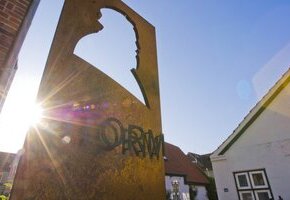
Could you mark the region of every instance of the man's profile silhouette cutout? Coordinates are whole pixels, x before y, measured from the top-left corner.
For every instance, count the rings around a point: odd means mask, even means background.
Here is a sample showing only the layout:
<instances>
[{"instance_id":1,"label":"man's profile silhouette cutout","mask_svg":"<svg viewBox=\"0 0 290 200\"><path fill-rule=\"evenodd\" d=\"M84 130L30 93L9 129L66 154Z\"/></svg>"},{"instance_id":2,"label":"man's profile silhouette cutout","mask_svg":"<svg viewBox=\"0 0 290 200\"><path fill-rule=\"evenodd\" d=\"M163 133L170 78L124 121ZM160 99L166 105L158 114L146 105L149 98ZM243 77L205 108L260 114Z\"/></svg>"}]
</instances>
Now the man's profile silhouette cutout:
<instances>
[{"instance_id":1,"label":"man's profile silhouette cutout","mask_svg":"<svg viewBox=\"0 0 290 200\"><path fill-rule=\"evenodd\" d=\"M137 68L136 54L138 51L136 44L137 40L133 25L120 13L112 9L101 9L101 17L97 20L102 24L103 28L99 32L88 35L82 38L75 47L74 54L78 56L94 66L109 76L126 89L144 104L145 104L144 98L137 81L131 71L131 69Z\"/></svg>"}]
</instances>

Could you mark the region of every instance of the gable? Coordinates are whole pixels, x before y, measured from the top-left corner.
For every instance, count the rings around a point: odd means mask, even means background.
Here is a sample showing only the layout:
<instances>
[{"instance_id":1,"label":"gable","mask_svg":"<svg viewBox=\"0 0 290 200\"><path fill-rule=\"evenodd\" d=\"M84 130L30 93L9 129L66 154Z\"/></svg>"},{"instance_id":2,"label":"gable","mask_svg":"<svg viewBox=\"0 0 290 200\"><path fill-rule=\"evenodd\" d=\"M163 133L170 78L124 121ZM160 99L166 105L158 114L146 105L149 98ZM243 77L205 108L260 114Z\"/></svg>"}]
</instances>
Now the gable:
<instances>
[{"instance_id":1,"label":"gable","mask_svg":"<svg viewBox=\"0 0 290 200\"><path fill-rule=\"evenodd\" d=\"M180 148L171 144L167 143L165 143L165 156L166 158L164 163L165 167L165 173L166 175L177 176L181 176L185 178L186 183L192 183L202 185L208 184L208 180L207 178L196 165L192 163L186 155L182 152Z\"/></svg>"},{"instance_id":2,"label":"gable","mask_svg":"<svg viewBox=\"0 0 290 200\"><path fill-rule=\"evenodd\" d=\"M256 104L256 105L249 113L240 124L228 138L213 154L213 158L215 156L223 155L241 138L254 123L256 123L257 119L260 118L265 111L268 110L270 111L275 109L271 107L274 102L280 102L276 99L284 96L285 99L281 101L281 102L277 104L280 106L280 109L276 106L278 110L276 111L277 113L279 109L281 114L281 112L282 112L284 116L287 109L287 100L290 101L289 90L290 74L290 70L288 70L282 77L267 94L263 97L261 101ZM286 90L284 89L287 88ZM281 111L284 110L283 112Z\"/></svg>"}]
</instances>

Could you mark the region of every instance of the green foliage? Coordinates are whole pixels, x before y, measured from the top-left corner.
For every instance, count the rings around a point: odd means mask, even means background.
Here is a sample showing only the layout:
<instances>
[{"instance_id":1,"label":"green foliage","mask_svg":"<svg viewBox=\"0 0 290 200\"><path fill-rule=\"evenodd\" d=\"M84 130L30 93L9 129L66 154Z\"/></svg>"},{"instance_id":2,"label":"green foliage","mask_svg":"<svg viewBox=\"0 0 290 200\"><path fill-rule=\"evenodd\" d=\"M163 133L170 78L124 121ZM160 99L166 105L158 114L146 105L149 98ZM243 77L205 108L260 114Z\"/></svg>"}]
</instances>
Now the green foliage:
<instances>
[{"instance_id":1,"label":"green foliage","mask_svg":"<svg viewBox=\"0 0 290 200\"><path fill-rule=\"evenodd\" d=\"M12 184L10 183L5 183L4 186L11 190L12 186Z\"/></svg>"},{"instance_id":2,"label":"green foliage","mask_svg":"<svg viewBox=\"0 0 290 200\"><path fill-rule=\"evenodd\" d=\"M4 195L0 195L0 200L7 200L7 197Z\"/></svg>"},{"instance_id":3,"label":"green foliage","mask_svg":"<svg viewBox=\"0 0 290 200\"><path fill-rule=\"evenodd\" d=\"M209 183L206 187L208 199L211 200L218 200L218 198L216 188L215 182L214 178L208 177Z\"/></svg>"},{"instance_id":4,"label":"green foliage","mask_svg":"<svg viewBox=\"0 0 290 200\"><path fill-rule=\"evenodd\" d=\"M190 186L189 188L190 200L195 200L196 195L197 197L197 192L198 192L196 188L193 187L195 186Z\"/></svg>"},{"instance_id":5,"label":"green foliage","mask_svg":"<svg viewBox=\"0 0 290 200\"><path fill-rule=\"evenodd\" d=\"M169 190L167 190L166 193L166 200L170 200L171 195L171 191Z\"/></svg>"}]
</instances>

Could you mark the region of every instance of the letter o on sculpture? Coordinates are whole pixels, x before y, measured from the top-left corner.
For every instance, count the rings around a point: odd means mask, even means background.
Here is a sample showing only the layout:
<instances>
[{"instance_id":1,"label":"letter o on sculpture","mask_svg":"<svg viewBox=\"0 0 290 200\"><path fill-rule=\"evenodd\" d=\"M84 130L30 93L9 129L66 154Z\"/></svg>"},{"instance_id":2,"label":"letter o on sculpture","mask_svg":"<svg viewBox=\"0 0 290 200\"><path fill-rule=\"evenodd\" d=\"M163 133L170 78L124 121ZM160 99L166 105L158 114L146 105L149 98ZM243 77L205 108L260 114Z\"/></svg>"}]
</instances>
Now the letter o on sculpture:
<instances>
[{"instance_id":1,"label":"letter o on sculpture","mask_svg":"<svg viewBox=\"0 0 290 200\"><path fill-rule=\"evenodd\" d=\"M122 123L118 120L114 118L108 118L100 125L100 129L99 136L105 150L111 150L121 144L121 136L123 132L124 129Z\"/></svg>"}]
</instances>

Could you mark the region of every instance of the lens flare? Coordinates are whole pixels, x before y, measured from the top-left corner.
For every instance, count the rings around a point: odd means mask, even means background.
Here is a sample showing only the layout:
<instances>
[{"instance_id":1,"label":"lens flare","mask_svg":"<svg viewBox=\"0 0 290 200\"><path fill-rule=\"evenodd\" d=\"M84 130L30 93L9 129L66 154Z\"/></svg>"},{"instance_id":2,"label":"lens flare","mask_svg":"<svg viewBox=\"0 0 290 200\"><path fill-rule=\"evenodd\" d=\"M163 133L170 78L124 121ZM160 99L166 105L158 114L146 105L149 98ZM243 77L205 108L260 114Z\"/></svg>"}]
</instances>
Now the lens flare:
<instances>
[{"instance_id":1,"label":"lens flare","mask_svg":"<svg viewBox=\"0 0 290 200\"><path fill-rule=\"evenodd\" d=\"M30 112L27 116L28 124L31 126L38 124L41 120L43 116L43 110L41 106L37 104L32 106L31 105Z\"/></svg>"}]
</instances>

